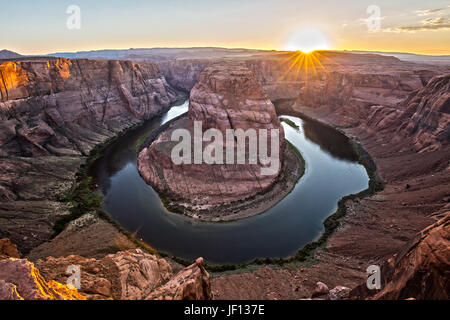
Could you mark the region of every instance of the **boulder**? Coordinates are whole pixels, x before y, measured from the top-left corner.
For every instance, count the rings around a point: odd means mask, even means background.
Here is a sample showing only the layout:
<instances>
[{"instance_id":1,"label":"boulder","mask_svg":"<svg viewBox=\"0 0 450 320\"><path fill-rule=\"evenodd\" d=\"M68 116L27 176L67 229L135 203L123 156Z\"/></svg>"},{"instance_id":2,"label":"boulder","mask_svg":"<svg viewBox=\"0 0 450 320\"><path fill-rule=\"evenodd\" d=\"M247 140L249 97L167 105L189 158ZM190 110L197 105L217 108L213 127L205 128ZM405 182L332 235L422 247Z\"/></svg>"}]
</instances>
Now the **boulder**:
<instances>
[{"instance_id":1,"label":"boulder","mask_svg":"<svg viewBox=\"0 0 450 320\"><path fill-rule=\"evenodd\" d=\"M321 282L317 282L316 287L313 292L311 296L311 298L328 298L329 291L330 291L327 285Z\"/></svg>"},{"instance_id":2,"label":"boulder","mask_svg":"<svg viewBox=\"0 0 450 320\"><path fill-rule=\"evenodd\" d=\"M195 263L181 271L168 282L150 294L146 299L149 300L207 300L211 299L210 277L203 265L203 259L199 258Z\"/></svg>"},{"instance_id":3,"label":"boulder","mask_svg":"<svg viewBox=\"0 0 450 320\"><path fill-rule=\"evenodd\" d=\"M14 244L8 239L0 239L0 259L3 257L9 257L16 258L20 258L20 255L17 249L17 246Z\"/></svg>"}]
</instances>

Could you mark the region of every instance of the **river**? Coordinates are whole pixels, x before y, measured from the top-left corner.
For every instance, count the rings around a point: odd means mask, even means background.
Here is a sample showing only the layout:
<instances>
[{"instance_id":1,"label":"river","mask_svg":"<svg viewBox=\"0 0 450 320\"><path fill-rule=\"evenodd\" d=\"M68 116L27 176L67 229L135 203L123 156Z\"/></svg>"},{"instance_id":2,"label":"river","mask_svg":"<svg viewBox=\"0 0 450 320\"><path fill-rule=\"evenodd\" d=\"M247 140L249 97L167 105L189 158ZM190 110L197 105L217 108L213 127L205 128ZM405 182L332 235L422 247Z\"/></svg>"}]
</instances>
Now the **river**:
<instances>
[{"instance_id":1,"label":"river","mask_svg":"<svg viewBox=\"0 0 450 320\"><path fill-rule=\"evenodd\" d=\"M191 260L201 256L209 263L243 263L258 258L288 257L308 243L319 238L324 230L323 221L336 211L338 200L347 195L359 192L368 188L369 177L364 167L357 162L357 157L347 137L333 129L313 121L290 116L281 116L291 120L299 126L298 130L283 122L286 138L299 149L306 162L306 172L289 195L269 210L257 216L237 221L225 223L210 223L197 221L168 211L164 208L158 194L140 178L137 168L136 144L146 135L159 126L188 110L188 100L181 105L174 106L162 116L146 122L143 126L120 137L106 149L103 155L91 166L90 173L98 184L100 193L103 197L103 209L124 228L157 250Z\"/></svg>"}]
</instances>

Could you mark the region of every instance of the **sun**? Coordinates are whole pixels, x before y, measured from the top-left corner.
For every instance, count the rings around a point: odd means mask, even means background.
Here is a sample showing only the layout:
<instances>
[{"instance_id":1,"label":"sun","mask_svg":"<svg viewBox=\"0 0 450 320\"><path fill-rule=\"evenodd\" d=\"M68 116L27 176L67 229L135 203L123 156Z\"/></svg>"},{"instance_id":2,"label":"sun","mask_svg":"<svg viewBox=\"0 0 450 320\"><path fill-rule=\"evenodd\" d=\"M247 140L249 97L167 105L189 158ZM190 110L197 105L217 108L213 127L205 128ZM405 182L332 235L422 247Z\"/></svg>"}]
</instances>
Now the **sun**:
<instances>
[{"instance_id":1,"label":"sun","mask_svg":"<svg viewBox=\"0 0 450 320\"><path fill-rule=\"evenodd\" d=\"M326 50L330 49L330 42L327 36L321 30L314 28L303 28L298 30L286 41L285 46L285 50L290 51L300 51L304 53L309 53L318 50Z\"/></svg>"}]
</instances>

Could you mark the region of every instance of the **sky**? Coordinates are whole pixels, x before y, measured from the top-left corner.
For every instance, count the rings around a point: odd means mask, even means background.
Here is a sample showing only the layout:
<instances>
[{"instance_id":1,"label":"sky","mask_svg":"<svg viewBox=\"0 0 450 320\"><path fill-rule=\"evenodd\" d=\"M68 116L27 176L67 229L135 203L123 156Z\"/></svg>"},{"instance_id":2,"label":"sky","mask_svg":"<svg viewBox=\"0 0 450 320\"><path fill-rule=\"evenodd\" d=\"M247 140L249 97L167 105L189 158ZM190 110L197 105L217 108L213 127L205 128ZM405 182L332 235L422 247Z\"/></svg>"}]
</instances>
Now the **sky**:
<instances>
[{"instance_id":1,"label":"sky","mask_svg":"<svg viewBox=\"0 0 450 320\"><path fill-rule=\"evenodd\" d=\"M7 49L24 54L41 54L54 52L159 47L189 47L214 46L238 48L273 49L277 50L290 49L297 44L302 48L305 42L313 42L319 38L327 49L409 52L428 54L450 54L450 0L406 0L364 0L358 1L300 0L140 0L2 0L0 8L0 49ZM79 20L75 19L74 12L67 13L67 8L74 5L80 9ZM79 28L68 28L68 18L72 27L79 21Z\"/></svg>"}]
</instances>

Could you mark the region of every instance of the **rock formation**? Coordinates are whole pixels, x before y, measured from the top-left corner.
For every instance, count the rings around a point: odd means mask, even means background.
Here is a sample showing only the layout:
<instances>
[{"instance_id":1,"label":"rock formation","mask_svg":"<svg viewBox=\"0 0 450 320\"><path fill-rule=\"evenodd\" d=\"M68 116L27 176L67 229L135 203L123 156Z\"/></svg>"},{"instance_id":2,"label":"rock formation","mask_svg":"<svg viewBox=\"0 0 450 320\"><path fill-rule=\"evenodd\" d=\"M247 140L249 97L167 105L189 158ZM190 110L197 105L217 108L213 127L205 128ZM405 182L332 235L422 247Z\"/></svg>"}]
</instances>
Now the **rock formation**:
<instances>
[{"instance_id":1,"label":"rock formation","mask_svg":"<svg viewBox=\"0 0 450 320\"><path fill-rule=\"evenodd\" d=\"M413 140L416 150L423 152L433 151L441 148L443 144L450 142L450 74L439 76L432 78L425 87L412 93L409 97L394 107L373 106L369 118L369 125L378 130L390 130L403 137L409 137Z\"/></svg>"},{"instance_id":2,"label":"rock formation","mask_svg":"<svg viewBox=\"0 0 450 320\"><path fill-rule=\"evenodd\" d=\"M164 285L152 292L146 299L149 300L207 300L211 299L210 276L203 267L203 259L199 258L194 264L184 269Z\"/></svg>"},{"instance_id":3,"label":"rock formation","mask_svg":"<svg viewBox=\"0 0 450 320\"><path fill-rule=\"evenodd\" d=\"M14 244L8 239L0 239L0 259L7 257L18 258L20 258L20 255L17 249L17 246Z\"/></svg>"},{"instance_id":4,"label":"rock formation","mask_svg":"<svg viewBox=\"0 0 450 320\"><path fill-rule=\"evenodd\" d=\"M272 99L280 99L276 105L278 111L296 115L300 113L339 127L348 136L359 142L377 163L371 167L386 184L384 190L364 199L346 202L346 216L340 220L341 227L328 239L326 252L319 249L314 256L319 265L294 272L267 267L257 271L238 275L216 277L213 281L213 291L215 295L227 299L244 299L248 297L268 299L275 297L279 299L309 298L317 281L353 288L365 282L367 265L381 264L402 249L419 232L447 213L450 207L448 202L450 149L445 134L448 129L446 106L448 94L448 67L439 68L373 57L364 62L367 56L358 61L351 58L333 66L330 60L325 66L330 74L324 75L319 73L307 83L291 78L274 83L279 73L275 63L256 59L252 62L259 71L256 75ZM440 264L440 269L445 270L444 264ZM417 296L424 298L426 294Z\"/></svg>"},{"instance_id":5,"label":"rock formation","mask_svg":"<svg viewBox=\"0 0 450 320\"><path fill-rule=\"evenodd\" d=\"M175 274L167 261L154 255L145 252L139 249L124 251L108 255L101 259L87 258L74 255L56 258L48 257L44 260L39 260L34 264L28 261L14 258L17 253L13 248L4 251L11 255L0 255L0 300L103 300L107 299L126 300L162 300L206 300L211 299L210 276L203 266L203 259L199 258L195 263ZM69 266L76 266L80 268L80 290L63 284L67 283L71 275L68 271ZM8 239L1 240L3 249L11 244Z\"/></svg>"},{"instance_id":6,"label":"rock formation","mask_svg":"<svg viewBox=\"0 0 450 320\"><path fill-rule=\"evenodd\" d=\"M282 112L295 111L311 111L311 116L320 117L326 117L331 123L342 126L354 126L366 122L373 105L380 105L394 107L408 97L413 91L419 90L431 80L434 76L450 72L450 68L445 66L439 67L404 62L392 57L373 54L356 54L341 52L330 52L323 51L315 53L308 58L299 58L294 54L284 53L260 55L252 58L234 58L251 70L270 98ZM202 71L216 61L209 59L181 59L160 63L161 70L170 84L187 92L191 90L199 78ZM310 60L306 66L306 59Z\"/></svg>"},{"instance_id":7,"label":"rock formation","mask_svg":"<svg viewBox=\"0 0 450 320\"><path fill-rule=\"evenodd\" d=\"M225 138L227 129L239 130L255 129L258 134L259 129L267 129L269 149L270 154L270 135L275 128L279 133L279 149L284 150L284 131L278 119L273 105L266 94L256 80L251 71L240 65L223 64L207 68L202 74L199 81L191 92L189 110L189 119L185 118L173 123L153 141L149 147L140 152L138 164L140 173L144 180L170 200L176 199L185 208L201 208L201 210L211 210L215 206L248 198L265 191L275 183L280 172L283 153L279 151L279 164L273 173L265 174L261 170L264 166L259 162L255 164L249 164L247 147L246 164L212 164L208 164L204 161L200 164L189 164L175 165L171 158L171 151L174 144L171 140L171 136L174 130L181 128L188 129L194 138L194 121L202 122L203 132L211 128L220 130ZM221 145L225 148L227 144L220 140ZM234 155L238 154L234 146ZM225 162L225 153L222 161ZM203 148L208 144L204 143Z\"/></svg>"},{"instance_id":8,"label":"rock formation","mask_svg":"<svg viewBox=\"0 0 450 320\"><path fill-rule=\"evenodd\" d=\"M391 258L381 267L382 283L382 289L379 291L369 291L364 284L354 289L351 293L352 298L384 299L393 300L412 298L418 300L448 300L450 297L450 271L448 267L450 264L450 211L446 216L431 226L425 229L421 232L402 250Z\"/></svg>"},{"instance_id":9,"label":"rock formation","mask_svg":"<svg viewBox=\"0 0 450 320\"><path fill-rule=\"evenodd\" d=\"M127 300L162 299L181 300L185 299L200 300L210 299L210 289L209 274L204 268L201 258L194 264L174 274L172 268L166 260L145 252L140 249L136 249L111 254L101 259L86 258L74 255L66 257L56 258L50 257L44 260L39 260L36 264L44 277L66 283L68 276L66 272L68 265L80 265L81 273L81 287L79 291L89 299L114 299Z\"/></svg>"},{"instance_id":10,"label":"rock formation","mask_svg":"<svg viewBox=\"0 0 450 320\"><path fill-rule=\"evenodd\" d=\"M316 287L313 292L311 296L311 299L316 300L342 300L347 299L350 292L350 289L346 287L342 286L337 286L334 288L330 290L327 285L321 282L317 282Z\"/></svg>"},{"instance_id":11,"label":"rock formation","mask_svg":"<svg viewBox=\"0 0 450 320\"><path fill-rule=\"evenodd\" d=\"M0 63L0 110L1 128L0 151L3 155L38 156L87 154L93 146L134 123L138 123L153 116L176 100L177 95L167 84L155 64L139 65L129 61L70 60L60 58L58 59L6 62Z\"/></svg>"},{"instance_id":12,"label":"rock formation","mask_svg":"<svg viewBox=\"0 0 450 320\"><path fill-rule=\"evenodd\" d=\"M0 300L86 300L86 298L75 289L54 281L46 281L41 275L39 271L33 264L26 260L22 260L10 258L0 260Z\"/></svg>"}]
</instances>

